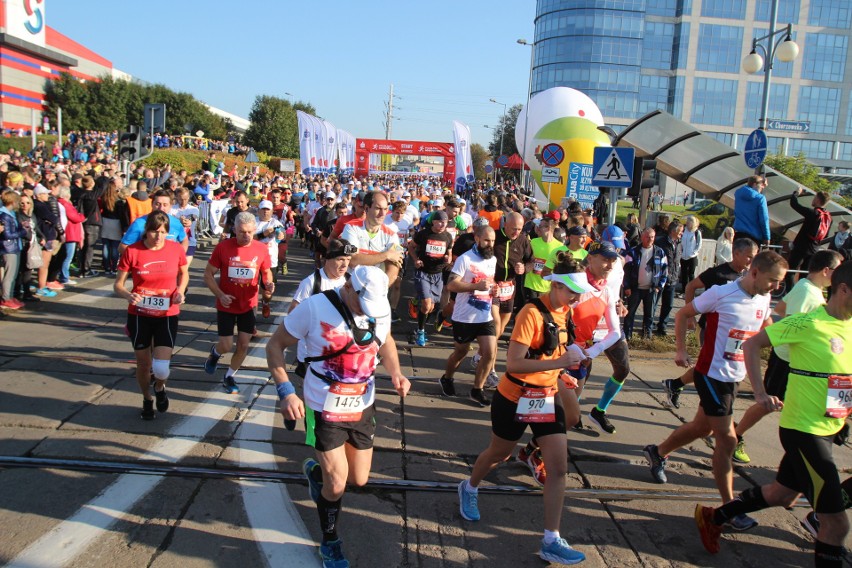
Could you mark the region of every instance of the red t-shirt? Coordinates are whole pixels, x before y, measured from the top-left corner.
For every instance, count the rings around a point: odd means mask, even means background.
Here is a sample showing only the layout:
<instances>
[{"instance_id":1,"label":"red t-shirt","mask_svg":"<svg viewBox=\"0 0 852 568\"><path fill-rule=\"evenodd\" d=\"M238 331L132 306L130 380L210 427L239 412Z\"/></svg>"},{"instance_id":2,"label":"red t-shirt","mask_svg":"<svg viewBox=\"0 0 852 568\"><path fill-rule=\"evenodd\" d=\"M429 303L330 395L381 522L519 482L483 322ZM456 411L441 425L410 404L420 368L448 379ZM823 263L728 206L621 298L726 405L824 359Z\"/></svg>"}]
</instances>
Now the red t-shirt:
<instances>
[{"instance_id":1,"label":"red t-shirt","mask_svg":"<svg viewBox=\"0 0 852 568\"><path fill-rule=\"evenodd\" d=\"M239 247L235 238L229 238L219 243L212 253L208 263L219 269L219 287L224 293L235 297L229 307L225 309L217 298L217 309L225 312L239 314L244 313L258 305L258 286L260 273L271 268L271 260L267 245L254 240L248 246Z\"/></svg>"},{"instance_id":2,"label":"red t-shirt","mask_svg":"<svg viewBox=\"0 0 852 568\"><path fill-rule=\"evenodd\" d=\"M179 314L180 306L172 301L172 297L177 288L178 277L181 267L187 264L186 256L182 246L176 242L166 241L162 249L152 250L145 246L143 240L127 247L123 253L118 265L118 270L129 273L132 279L134 292L144 296L144 300L136 305L128 305L128 313L151 317L165 317Z\"/></svg>"}]
</instances>

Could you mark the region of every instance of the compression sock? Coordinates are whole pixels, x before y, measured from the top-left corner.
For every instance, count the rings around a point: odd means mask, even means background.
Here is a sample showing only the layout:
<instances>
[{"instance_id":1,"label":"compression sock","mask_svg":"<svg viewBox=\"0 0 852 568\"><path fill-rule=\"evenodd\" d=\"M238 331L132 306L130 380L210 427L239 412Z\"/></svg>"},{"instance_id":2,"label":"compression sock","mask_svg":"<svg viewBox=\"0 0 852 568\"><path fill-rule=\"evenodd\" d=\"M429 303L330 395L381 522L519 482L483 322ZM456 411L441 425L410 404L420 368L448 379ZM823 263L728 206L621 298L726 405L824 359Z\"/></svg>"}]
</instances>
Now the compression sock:
<instances>
[{"instance_id":1,"label":"compression sock","mask_svg":"<svg viewBox=\"0 0 852 568\"><path fill-rule=\"evenodd\" d=\"M427 314L422 311L418 311L417 320L418 326L418 330L422 330L421 331L425 329L425 324L427 316Z\"/></svg>"},{"instance_id":2,"label":"compression sock","mask_svg":"<svg viewBox=\"0 0 852 568\"><path fill-rule=\"evenodd\" d=\"M713 522L719 526L736 516L764 509L770 507L764 498L760 487L752 487L739 494L736 498L720 507L715 509Z\"/></svg>"},{"instance_id":3,"label":"compression sock","mask_svg":"<svg viewBox=\"0 0 852 568\"><path fill-rule=\"evenodd\" d=\"M686 386L680 378L676 378L672 380L670 387L671 386L672 390L680 390L682 389Z\"/></svg>"},{"instance_id":4,"label":"compression sock","mask_svg":"<svg viewBox=\"0 0 852 568\"><path fill-rule=\"evenodd\" d=\"M815 568L840 568L843 563L843 559L845 555L844 548L840 546L831 545L818 540L815 542Z\"/></svg>"},{"instance_id":5,"label":"compression sock","mask_svg":"<svg viewBox=\"0 0 852 568\"><path fill-rule=\"evenodd\" d=\"M539 447L536 441L535 437L532 437L526 446L525 451L526 451L528 455L530 455L538 449L539 449Z\"/></svg>"},{"instance_id":6,"label":"compression sock","mask_svg":"<svg viewBox=\"0 0 852 568\"><path fill-rule=\"evenodd\" d=\"M337 529L337 524L342 508L341 506L342 498L333 502L327 501L321 493L317 503L317 508L319 516L322 534L322 543L338 540Z\"/></svg>"},{"instance_id":7,"label":"compression sock","mask_svg":"<svg viewBox=\"0 0 852 568\"><path fill-rule=\"evenodd\" d=\"M597 407L601 412L606 412L613 399L623 387L623 381L619 382L611 376L605 385L603 393Z\"/></svg>"}]
</instances>

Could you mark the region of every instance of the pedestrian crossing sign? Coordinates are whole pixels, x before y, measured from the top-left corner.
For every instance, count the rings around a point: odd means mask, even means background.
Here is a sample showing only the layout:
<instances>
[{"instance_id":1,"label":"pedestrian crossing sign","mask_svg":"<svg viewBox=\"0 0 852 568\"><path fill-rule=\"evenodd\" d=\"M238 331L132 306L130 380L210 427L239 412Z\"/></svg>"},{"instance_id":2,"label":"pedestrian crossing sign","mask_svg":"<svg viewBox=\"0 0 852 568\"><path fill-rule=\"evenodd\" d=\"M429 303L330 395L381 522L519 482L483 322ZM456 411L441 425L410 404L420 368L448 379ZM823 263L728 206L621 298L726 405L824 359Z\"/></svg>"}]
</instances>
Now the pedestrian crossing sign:
<instances>
[{"instance_id":1,"label":"pedestrian crossing sign","mask_svg":"<svg viewBox=\"0 0 852 568\"><path fill-rule=\"evenodd\" d=\"M622 187L629 188L632 184L632 172L635 152L633 148L603 147L595 147L594 152L592 185L602 187Z\"/></svg>"}]
</instances>

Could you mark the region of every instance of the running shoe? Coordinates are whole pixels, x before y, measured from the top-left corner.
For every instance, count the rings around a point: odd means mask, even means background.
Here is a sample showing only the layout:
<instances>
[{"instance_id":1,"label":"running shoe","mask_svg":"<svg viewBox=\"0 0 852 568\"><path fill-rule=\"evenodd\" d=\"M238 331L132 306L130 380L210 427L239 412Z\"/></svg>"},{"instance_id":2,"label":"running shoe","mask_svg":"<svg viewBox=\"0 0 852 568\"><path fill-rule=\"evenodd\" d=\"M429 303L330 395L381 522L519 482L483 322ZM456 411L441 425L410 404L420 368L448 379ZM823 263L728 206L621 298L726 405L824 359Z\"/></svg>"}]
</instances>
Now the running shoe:
<instances>
[{"instance_id":1,"label":"running shoe","mask_svg":"<svg viewBox=\"0 0 852 568\"><path fill-rule=\"evenodd\" d=\"M492 370L486 378L485 384L485 388L495 388L498 384L500 380L500 376L496 372L495 370Z\"/></svg>"},{"instance_id":2,"label":"running shoe","mask_svg":"<svg viewBox=\"0 0 852 568\"><path fill-rule=\"evenodd\" d=\"M303 461L302 468L303 473L307 479L310 499L315 503L317 503L320 497L322 489L321 472L319 463L314 458L308 458ZM314 474L320 477L320 482L315 479ZM316 469L318 473L314 473Z\"/></svg>"},{"instance_id":3,"label":"running shoe","mask_svg":"<svg viewBox=\"0 0 852 568\"><path fill-rule=\"evenodd\" d=\"M739 440L733 453L732 460L737 463L746 464L750 462L751 460L745 450L744 445L744 440Z\"/></svg>"},{"instance_id":4,"label":"running shoe","mask_svg":"<svg viewBox=\"0 0 852 568\"><path fill-rule=\"evenodd\" d=\"M539 554L540 558L546 561L559 564L571 565L579 563L585 560L585 555L581 552L574 549L561 537L546 545L542 539L542 545Z\"/></svg>"},{"instance_id":5,"label":"running shoe","mask_svg":"<svg viewBox=\"0 0 852 568\"><path fill-rule=\"evenodd\" d=\"M411 319L416 320L417 318L419 306L419 302L413 298L409 299L408 308L408 314Z\"/></svg>"},{"instance_id":6,"label":"running shoe","mask_svg":"<svg viewBox=\"0 0 852 568\"><path fill-rule=\"evenodd\" d=\"M694 513L694 517L702 543L707 551L714 555L720 551L720 545L719 541L721 533L721 527L713 522L714 510L712 507L707 507L697 504Z\"/></svg>"},{"instance_id":7,"label":"running shoe","mask_svg":"<svg viewBox=\"0 0 852 568\"><path fill-rule=\"evenodd\" d=\"M286 262L281 265L281 274L284 275L288 275L288 266Z\"/></svg>"},{"instance_id":8,"label":"running shoe","mask_svg":"<svg viewBox=\"0 0 852 568\"><path fill-rule=\"evenodd\" d=\"M237 385L233 376L225 376L222 383L225 391L229 394L239 394L239 389Z\"/></svg>"},{"instance_id":9,"label":"running shoe","mask_svg":"<svg viewBox=\"0 0 852 568\"><path fill-rule=\"evenodd\" d=\"M676 389L672 388L673 379L667 379L662 381L663 386L666 394L666 405L675 408L680 408L679 402L679 398L684 388Z\"/></svg>"},{"instance_id":10,"label":"running shoe","mask_svg":"<svg viewBox=\"0 0 852 568\"><path fill-rule=\"evenodd\" d=\"M605 413L596 407L595 407L589 412L589 417L591 421L591 425L602 433L612 434L616 434L616 429L607 418Z\"/></svg>"},{"instance_id":11,"label":"running shoe","mask_svg":"<svg viewBox=\"0 0 852 568\"><path fill-rule=\"evenodd\" d=\"M491 400L485 396L482 389L472 388L469 395L470 400L476 403L481 407L487 407L491 405Z\"/></svg>"},{"instance_id":12,"label":"running shoe","mask_svg":"<svg viewBox=\"0 0 852 568\"><path fill-rule=\"evenodd\" d=\"M7 309L14 310L20 309L24 304L14 299L8 299L0 302L0 307Z\"/></svg>"},{"instance_id":13,"label":"running shoe","mask_svg":"<svg viewBox=\"0 0 852 568\"><path fill-rule=\"evenodd\" d=\"M443 376L439 379L439 383L443 395L449 397L456 397L456 392L453 378L447 378Z\"/></svg>"},{"instance_id":14,"label":"running shoe","mask_svg":"<svg viewBox=\"0 0 852 568\"><path fill-rule=\"evenodd\" d=\"M580 432L584 431L584 425L582 421L582 418L580 416L577 423L571 428L574 430Z\"/></svg>"},{"instance_id":15,"label":"running shoe","mask_svg":"<svg viewBox=\"0 0 852 568\"><path fill-rule=\"evenodd\" d=\"M156 402L156 408L158 412L162 413L167 411L169 407L169 399L166 393L165 386L162 391L154 391Z\"/></svg>"},{"instance_id":16,"label":"running shoe","mask_svg":"<svg viewBox=\"0 0 852 568\"><path fill-rule=\"evenodd\" d=\"M401 318L394 312L391 317L391 323L399 323L401 322Z\"/></svg>"},{"instance_id":17,"label":"running shoe","mask_svg":"<svg viewBox=\"0 0 852 568\"><path fill-rule=\"evenodd\" d=\"M516 460L526 465L529 469L534 479L540 486L544 486L546 479L546 469L542 457L541 450L537 448L529 454L525 445L517 454Z\"/></svg>"},{"instance_id":18,"label":"running shoe","mask_svg":"<svg viewBox=\"0 0 852 568\"><path fill-rule=\"evenodd\" d=\"M149 400L143 400L143 407L141 413L141 418L144 420L153 420L156 415L154 411L154 400L153 399Z\"/></svg>"},{"instance_id":19,"label":"running shoe","mask_svg":"<svg viewBox=\"0 0 852 568\"><path fill-rule=\"evenodd\" d=\"M269 318L271 313L271 308L270 304L268 300L263 300L262 303L262 317L267 318Z\"/></svg>"},{"instance_id":20,"label":"running shoe","mask_svg":"<svg viewBox=\"0 0 852 568\"><path fill-rule=\"evenodd\" d=\"M63 284L62 284L57 281L52 281L47 283L46 287L51 290L57 291L61 291L65 288Z\"/></svg>"},{"instance_id":21,"label":"running shoe","mask_svg":"<svg viewBox=\"0 0 852 568\"><path fill-rule=\"evenodd\" d=\"M460 513L463 518L469 521L480 521L480 515L478 507L478 492L467 489L468 480L462 480L458 486L458 492L460 503Z\"/></svg>"},{"instance_id":22,"label":"running shoe","mask_svg":"<svg viewBox=\"0 0 852 568\"><path fill-rule=\"evenodd\" d=\"M65 285L69 285L73 286L78 284L77 280L69 279L66 281L61 283Z\"/></svg>"},{"instance_id":23,"label":"running shoe","mask_svg":"<svg viewBox=\"0 0 852 568\"><path fill-rule=\"evenodd\" d=\"M323 568L350 568L350 563L345 557L342 552L342 540L336 539L338 540L326 542L321 544L319 550L319 554L322 560Z\"/></svg>"},{"instance_id":24,"label":"running shoe","mask_svg":"<svg viewBox=\"0 0 852 568\"><path fill-rule=\"evenodd\" d=\"M46 287L40 289L35 292L35 296L42 297L46 297L51 298L57 296L57 292L53 291Z\"/></svg>"},{"instance_id":25,"label":"running shoe","mask_svg":"<svg viewBox=\"0 0 852 568\"><path fill-rule=\"evenodd\" d=\"M85 273L81 274L81 277L86 278L90 278L99 276L98 272L94 270L87 270Z\"/></svg>"},{"instance_id":26,"label":"running shoe","mask_svg":"<svg viewBox=\"0 0 852 568\"><path fill-rule=\"evenodd\" d=\"M425 331L421 329L416 331L415 338L415 343L417 346L424 347L427 345L427 339Z\"/></svg>"},{"instance_id":27,"label":"running shoe","mask_svg":"<svg viewBox=\"0 0 852 568\"><path fill-rule=\"evenodd\" d=\"M801 524L811 535L816 540L819 530L820 522L815 512L811 510L801 522Z\"/></svg>"},{"instance_id":28,"label":"running shoe","mask_svg":"<svg viewBox=\"0 0 852 568\"><path fill-rule=\"evenodd\" d=\"M215 346L211 346L211 349L209 355L204 364L204 369L206 373L211 375L215 374L216 368L221 355L216 355L214 351Z\"/></svg>"},{"instance_id":29,"label":"running shoe","mask_svg":"<svg viewBox=\"0 0 852 568\"><path fill-rule=\"evenodd\" d=\"M724 525L726 527L731 528L737 531L748 531L758 526L759 522L755 519L745 514L740 514L728 520Z\"/></svg>"},{"instance_id":30,"label":"running shoe","mask_svg":"<svg viewBox=\"0 0 852 568\"><path fill-rule=\"evenodd\" d=\"M470 362L470 368L471 372L475 372L476 369L481 358L481 356L478 352L469 360Z\"/></svg>"},{"instance_id":31,"label":"running shoe","mask_svg":"<svg viewBox=\"0 0 852 568\"><path fill-rule=\"evenodd\" d=\"M664 484L667 483L667 477L665 473L665 469L667 462L667 458L660 456L657 446L652 444L644 447L643 452L648 462L652 478L658 483Z\"/></svg>"}]
</instances>

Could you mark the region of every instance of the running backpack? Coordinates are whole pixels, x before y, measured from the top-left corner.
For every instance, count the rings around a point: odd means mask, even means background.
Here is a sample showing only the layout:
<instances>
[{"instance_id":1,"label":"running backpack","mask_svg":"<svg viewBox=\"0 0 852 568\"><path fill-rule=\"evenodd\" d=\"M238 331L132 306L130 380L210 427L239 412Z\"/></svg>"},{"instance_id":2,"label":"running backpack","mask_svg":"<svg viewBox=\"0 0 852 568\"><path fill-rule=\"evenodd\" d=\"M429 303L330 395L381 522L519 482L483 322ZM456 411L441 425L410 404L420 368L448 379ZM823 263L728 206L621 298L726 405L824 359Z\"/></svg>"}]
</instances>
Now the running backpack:
<instances>
[{"instance_id":1,"label":"running backpack","mask_svg":"<svg viewBox=\"0 0 852 568\"><path fill-rule=\"evenodd\" d=\"M811 239L815 242L819 243L828 236L832 222L830 213L825 208L816 208L815 210L819 217L819 224L815 235L811 236Z\"/></svg>"},{"instance_id":2,"label":"running backpack","mask_svg":"<svg viewBox=\"0 0 852 568\"><path fill-rule=\"evenodd\" d=\"M556 324L550 312L544 304L539 298L533 298L530 303L534 305L542 315L544 325L543 328L543 342L537 349L529 348L526 358L531 359L541 359L543 355L550 357L559 345L559 334L560 330ZM565 330L567 334L568 338L566 345L570 345L574 342L575 338L574 324L572 319L569 319Z\"/></svg>"}]
</instances>

